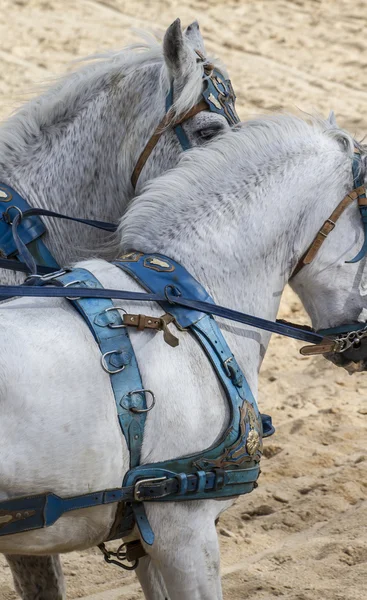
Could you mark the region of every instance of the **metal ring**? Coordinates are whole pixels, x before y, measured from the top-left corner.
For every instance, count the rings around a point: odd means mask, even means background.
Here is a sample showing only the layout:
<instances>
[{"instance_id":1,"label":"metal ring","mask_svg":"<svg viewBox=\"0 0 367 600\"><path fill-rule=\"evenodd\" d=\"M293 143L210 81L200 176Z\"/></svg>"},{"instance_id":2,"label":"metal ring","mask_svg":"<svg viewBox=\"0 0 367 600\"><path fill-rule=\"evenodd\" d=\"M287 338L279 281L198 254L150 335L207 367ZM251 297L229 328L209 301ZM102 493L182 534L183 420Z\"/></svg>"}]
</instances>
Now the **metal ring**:
<instances>
[{"instance_id":1,"label":"metal ring","mask_svg":"<svg viewBox=\"0 0 367 600\"><path fill-rule=\"evenodd\" d=\"M130 396L137 393L146 393L150 394L152 398L152 402L150 406L145 409L138 409L133 407L129 408L130 411L136 413L145 413L150 411L155 405L155 398L154 394L151 390L145 389L140 389L129 392L127 395Z\"/></svg>"},{"instance_id":2,"label":"metal ring","mask_svg":"<svg viewBox=\"0 0 367 600\"><path fill-rule=\"evenodd\" d=\"M143 413L149 412L155 405L155 398L154 394L151 390L145 389L138 389L127 393L126 396L132 396L133 394L142 393L149 393L152 397L152 402L150 406L145 409L138 409L134 407L130 407L126 406L122 403L123 397L120 402L120 406L125 409L138 414Z\"/></svg>"},{"instance_id":3,"label":"metal ring","mask_svg":"<svg viewBox=\"0 0 367 600\"><path fill-rule=\"evenodd\" d=\"M59 270L51 273L42 275L36 274L30 275L26 277L25 281L27 281L31 279L37 279L43 281L43 282L50 281L67 273L67 271L63 269Z\"/></svg>"},{"instance_id":4,"label":"metal ring","mask_svg":"<svg viewBox=\"0 0 367 600\"><path fill-rule=\"evenodd\" d=\"M83 283L81 280L75 280L63 285L64 288L70 287L71 285ZM65 297L69 300L78 300L81 298L79 297Z\"/></svg>"},{"instance_id":5,"label":"metal ring","mask_svg":"<svg viewBox=\"0 0 367 600\"><path fill-rule=\"evenodd\" d=\"M165 286L164 290L164 294L167 300L170 304L175 304L175 302L169 299L168 294L171 290L173 292L172 296L176 295L176 297L178 297L182 296L182 294L180 290L175 286L171 284L169 284Z\"/></svg>"},{"instance_id":6,"label":"metal ring","mask_svg":"<svg viewBox=\"0 0 367 600\"><path fill-rule=\"evenodd\" d=\"M21 221L23 217L23 213L20 208L15 205L10 205L12 206L7 207L3 214L3 218L7 224L11 225L14 223L13 222L10 217L9 213L10 209L15 209L17 210L20 217L19 223Z\"/></svg>"},{"instance_id":7,"label":"metal ring","mask_svg":"<svg viewBox=\"0 0 367 600\"><path fill-rule=\"evenodd\" d=\"M112 306L114 307L109 307L103 310L100 314L106 313L113 310L122 311L126 314L127 314L127 311L122 307L116 306ZM119 325L113 325L112 323L108 323L108 327L113 329L116 328L126 328L126 325L123 324Z\"/></svg>"},{"instance_id":8,"label":"metal ring","mask_svg":"<svg viewBox=\"0 0 367 600\"><path fill-rule=\"evenodd\" d=\"M105 371L106 372L110 374L115 374L120 372L124 370L125 368L125 364L121 367L114 370L109 369L105 360L107 356L114 354L121 354L122 352L118 350L112 350L114 351L109 351L104 353L101 357L101 363L102 367Z\"/></svg>"}]
</instances>

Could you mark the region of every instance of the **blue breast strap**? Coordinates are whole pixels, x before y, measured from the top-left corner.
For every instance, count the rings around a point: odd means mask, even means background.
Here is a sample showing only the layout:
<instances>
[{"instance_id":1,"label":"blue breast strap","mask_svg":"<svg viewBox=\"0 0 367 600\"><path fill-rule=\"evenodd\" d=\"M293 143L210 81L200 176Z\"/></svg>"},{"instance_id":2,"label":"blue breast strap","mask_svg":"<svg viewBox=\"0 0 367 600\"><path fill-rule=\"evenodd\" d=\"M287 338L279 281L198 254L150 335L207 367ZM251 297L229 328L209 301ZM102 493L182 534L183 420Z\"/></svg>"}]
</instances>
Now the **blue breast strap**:
<instances>
[{"instance_id":1,"label":"blue breast strap","mask_svg":"<svg viewBox=\"0 0 367 600\"><path fill-rule=\"evenodd\" d=\"M82 316L88 325L101 351L103 368L109 373L115 400L120 425L130 452L130 467L134 467L140 463L140 453L146 416L145 412L139 413L135 411L147 409L145 392L133 393L137 390L142 390L143 386L135 354L132 347L127 328L123 325L119 308L114 305L112 300L95 298L70 299L70 301ZM58 283L67 286L78 285L82 287L97 288L104 288L99 282L88 270L78 268L56 278Z\"/></svg>"},{"instance_id":2,"label":"blue breast strap","mask_svg":"<svg viewBox=\"0 0 367 600\"><path fill-rule=\"evenodd\" d=\"M197 311L162 301L161 306L174 317L179 328L189 329L205 351L225 391L230 410L228 426L220 439L208 449L195 454L150 464L140 465L140 455L147 409L147 394L142 381L128 332L122 321L119 308L108 298L73 298L72 287L102 288L100 283L88 270L77 268L39 281L39 285L50 284L71 287L69 300L84 318L100 348L102 368L109 373L121 429L130 452L130 470L126 473L121 488L98 491L69 498L62 498L50 492L21 498L15 498L0 502L0 536L50 526L65 512L104 504L120 502L125 506L122 521L115 524L109 539L127 536L136 522L142 538L147 544L154 544L154 535L145 512L144 503L148 501L171 501L223 498L249 493L255 487L260 472L259 465L262 449L262 419L248 384L213 317ZM145 289L160 293L163 297L167 287L176 294L213 302L205 290L183 267L171 259L158 255L145 255L141 253L132 253L123 257L115 264L142 284ZM274 431L268 417L268 435Z\"/></svg>"},{"instance_id":3,"label":"blue breast strap","mask_svg":"<svg viewBox=\"0 0 367 600\"><path fill-rule=\"evenodd\" d=\"M161 307L174 317L177 325L181 328L188 328L204 349L226 393L230 409L230 424L221 439L205 451L173 460L139 466L129 471L125 477L123 485L128 486L134 485L141 477L179 477L182 485L173 498L169 496L157 499L160 501L185 500L189 499L186 484L187 473L196 474L198 478L198 486L195 493L191 495L191 499L221 498L250 492L255 486L259 473L259 462L262 450L262 421L254 398L248 384L213 317L193 310L162 302ZM168 286L175 294L198 299L213 303L214 302L203 287L178 263L162 255L146 255L136 252L124 256L114 264L131 275L148 291L163 294ZM217 477L216 488L209 493L204 489L208 471L214 471ZM149 525L145 515L141 515L137 523L144 540L147 541L140 527L142 521L146 531ZM151 531L150 538L154 538Z\"/></svg>"}]
</instances>

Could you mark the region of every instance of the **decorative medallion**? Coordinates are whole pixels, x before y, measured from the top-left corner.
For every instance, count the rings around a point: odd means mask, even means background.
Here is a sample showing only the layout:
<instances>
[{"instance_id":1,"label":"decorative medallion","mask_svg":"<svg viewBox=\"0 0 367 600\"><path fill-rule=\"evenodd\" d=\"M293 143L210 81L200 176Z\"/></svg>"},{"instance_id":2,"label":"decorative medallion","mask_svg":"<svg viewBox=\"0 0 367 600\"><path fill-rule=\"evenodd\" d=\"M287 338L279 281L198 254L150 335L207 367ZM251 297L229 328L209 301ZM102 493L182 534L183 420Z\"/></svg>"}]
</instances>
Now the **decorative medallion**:
<instances>
[{"instance_id":1,"label":"decorative medallion","mask_svg":"<svg viewBox=\"0 0 367 600\"><path fill-rule=\"evenodd\" d=\"M8 523L13 520L13 516L10 514L3 514L5 515L0 515L0 526Z\"/></svg>"},{"instance_id":2,"label":"decorative medallion","mask_svg":"<svg viewBox=\"0 0 367 600\"><path fill-rule=\"evenodd\" d=\"M166 261L154 256L152 256L144 259L144 267L160 272L171 272L175 270L175 267L167 261Z\"/></svg>"},{"instance_id":3,"label":"decorative medallion","mask_svg":"<svg viewBox=\"0 0 367 600\"><path fill-rule=\"evenodd\" d=\"M216 108L221 109L222 107L222 106L218 100L215 97L211 92L208 97L208 99Z\"/></svg>"},{"instance_id":4,"label":"decorative medallion","mask_svg":"<svg viewBox=\"0 0 367 600\"><path fill-rule=\"evenodd\" d=\"M251 456L253 455L259 450L261 441L258 433L256 430L252 429L249 433L247 438L246 447L248 452Z\"/></svg>"},{"instance_id":5,"label":"decorative medallion","mask_svg":"<svg viewBox=\"0 0 367 600\"><path fill-rule=\"evenodd\" d=\"M121 256L118 260L122 262L138 262L138 261L143 254L144 253L138 252L131 252Z\"/></svg>"},{"instance_id":6,"label":"decorative medallion","mask_svg":"<svg viewBox=\"0 0 367 600\"><path fill-rule=\"evenodd\" d=\"M12 198L12 194L6 190L0 187L0 202L9 202Z\"/></svg>"},{"instance_id":7,"label":"decorative medallion","mask_svg":"<svg viewBox=\"0 0 367 600\"><path fill-rule=\"evenodd\" d=\"M10 511L0 510L0 529L11 523L26 519L34 515L37 511L28 509L29 510Z\"/></svg>"},{"instance_id":8,"label":"decorative medallion","mask_svg":"<svg viewBox=\"0 0 367 600\"><path fill-rule=\"evenodd\" d=\"M233 444L225 448L220 456L216 459L206 458L204 457L194 463L197 468L205 470L209 468L219 468L223 469L237 467L242 468L246 463L260 460L262 451L261 422L257 416L251 403L245 400L240 410L239 437Z\"/></svg>"}]
</instances>

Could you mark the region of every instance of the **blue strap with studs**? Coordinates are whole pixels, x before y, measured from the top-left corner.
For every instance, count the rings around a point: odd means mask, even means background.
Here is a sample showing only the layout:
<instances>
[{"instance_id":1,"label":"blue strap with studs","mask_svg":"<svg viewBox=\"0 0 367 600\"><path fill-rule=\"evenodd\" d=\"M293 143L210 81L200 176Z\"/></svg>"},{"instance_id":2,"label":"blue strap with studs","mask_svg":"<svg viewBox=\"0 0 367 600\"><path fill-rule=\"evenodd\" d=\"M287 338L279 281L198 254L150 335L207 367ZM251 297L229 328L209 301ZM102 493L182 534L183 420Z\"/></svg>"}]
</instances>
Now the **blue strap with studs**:
<instances>
[{"instance_id":1,"label":"blue strap with studs","mask_svg":"<svg viewBox=\"0 0 367 600\"><path fill-rule=\"evenodd\" d=\"M134 467L139 464L141 447L146 416L146 412L135 412L147 410L145 393L141 391L143 387L139 369L129 336L127 328L123 325L119 310L110 299L92 298L72 298L72 291L70 291L70 300L75 307L83 316L99 346L102 354L101 362L104 370L110 374L110 379L114 394L119 421L130 452L130 468ZM73 286L84 287L94 289L103 287L93 274L85 269L77 268L56 278L59 283L72 289Z\"/></svg>"},{"instance_id":2,"label":"blue strap with studs","mask_svg":"<svg viewBox=\"0 0 367 600\"><path fill-rule=\"evenodd\" d=\"M189 327L207 354L226 393L230 410L229 424L222 437L209 448L196 454L151 464L140 465L140 454L147 407L145 393L127 329L123 325L118 309L109 298L73 297L73 288L95 290L103 287L88 270L77 268L69 272L56 273L54 277L39 281L41 285L52 283L70 288L69 300L82 315L100 347L102 367L110 374L120 424L131 454L130 469L126 474L121 488L99 491L70 498L61 498L50 493L0 501L0 536L52 525L64 512L114 502L129 502L129 509L118 527L114 528L113 538L126 535L132 528L131 509L143 541L152 545L155 538L145 512L144 501L171 501L223 498L248 493L254 489L260 471L259 464L262 447L262 422L256 403L246 380L212 316L163 301L160 305L172 313L179 327ZM205 290L183 267L171 259L158 255L144 255L140 253L132 253L121 258L117 265L135 277L146 288L164 295L167 286L176 292L213 303Z\"/></svg>"}]
</instances>

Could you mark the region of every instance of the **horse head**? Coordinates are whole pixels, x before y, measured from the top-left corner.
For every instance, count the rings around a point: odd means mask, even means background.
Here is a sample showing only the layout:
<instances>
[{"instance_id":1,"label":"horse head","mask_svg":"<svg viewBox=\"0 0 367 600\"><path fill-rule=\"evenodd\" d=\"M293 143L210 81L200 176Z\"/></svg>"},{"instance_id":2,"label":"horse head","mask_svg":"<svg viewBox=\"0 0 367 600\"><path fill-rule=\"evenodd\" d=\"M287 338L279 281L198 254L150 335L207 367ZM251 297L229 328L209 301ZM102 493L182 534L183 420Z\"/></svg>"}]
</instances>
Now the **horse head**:
<instances>
[{"instance_id":1,"label":"horse head","mask_svg":"<svg viewBox=\"0 0 367 600\"><path fill-rule=\"evenodd\" d=\"M78 217L115 221L121 217L134 193L133 174L138 192L148 178L154 178L177 163L185 148L202 144L229 127L233 119L233 93L223 67L206 57L204 43L197 22L193 23L183 32L177 19L167 30L162 44L153 38L118 51L97 56L79 69L63 77L47 90L21 107L0 129L0 181L11 186L34 207L44 208ZM57 225L49 223L49 248L59 264L86 256L90 247L95 252L103 238L96 231L82 230L73 224ZM9 282L9 274L3 279Z\"/></svg>"}]
</instances>

